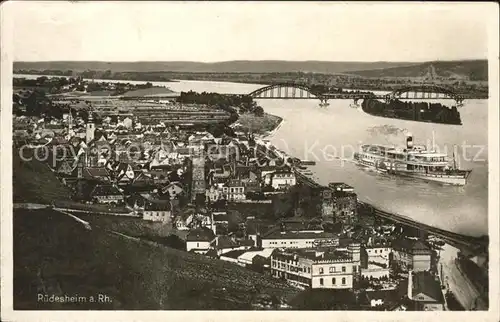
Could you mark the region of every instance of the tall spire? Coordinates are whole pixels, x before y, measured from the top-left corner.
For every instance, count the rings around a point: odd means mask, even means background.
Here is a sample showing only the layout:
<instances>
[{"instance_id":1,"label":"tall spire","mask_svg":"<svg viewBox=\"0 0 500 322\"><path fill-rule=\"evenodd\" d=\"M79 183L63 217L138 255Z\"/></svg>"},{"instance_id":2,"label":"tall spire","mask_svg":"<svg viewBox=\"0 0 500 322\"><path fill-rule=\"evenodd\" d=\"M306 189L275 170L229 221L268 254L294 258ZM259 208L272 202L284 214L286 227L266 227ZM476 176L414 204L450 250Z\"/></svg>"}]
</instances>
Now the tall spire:
<instances>
[{"instance_id":1,"label":"tall spire","mask_svg":"<svg viewBox=\"0 0 500 322\"><path fill-rule=\"evenodd\" d=\"M93 123L93 110L92 105L89 105L88 118L88 123Z\"/></svg>"},{"instance_id":2,"label":"tall spire","mask_svg":"<svg viewBox=\"0 0 500 322\"><path fill-rule=\"evenodd\" d=\"M89 106L89 110L88 119L86 126L86 142L87 144L93 140L95 135L95 126L93 122L93 118L92 113L93 113L92 106Z\"/></svg>"}]
</instances>

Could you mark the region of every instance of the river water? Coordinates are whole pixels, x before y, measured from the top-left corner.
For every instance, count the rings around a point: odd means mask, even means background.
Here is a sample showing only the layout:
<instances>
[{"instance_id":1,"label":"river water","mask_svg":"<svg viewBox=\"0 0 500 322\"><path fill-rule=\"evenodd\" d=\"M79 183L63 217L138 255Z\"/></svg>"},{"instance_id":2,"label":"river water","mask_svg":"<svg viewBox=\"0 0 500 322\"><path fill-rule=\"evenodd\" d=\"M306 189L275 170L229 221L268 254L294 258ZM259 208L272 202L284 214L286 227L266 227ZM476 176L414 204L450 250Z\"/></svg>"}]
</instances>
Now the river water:
<instances>
[{"instance_id":1,"label":"river water","mask_svg":"<svg viewBox=\"0 0 500 322\"><path fill-rule=\"evenodd\" d=\"M311 168L315 178L322 184L341 181L353 186L361 200L371 203L384 210L394 212L433 226L463 234L480 235L488 233L488 146L488 107L487 100L467 100L460 109L463 126L433 124L376 117L367 114L358 109L349 107L352 101L344 100L331 100L328 108L319 108L319 100L268 100L257 100L267 113L278 115L284 119L283 124L268 139L281 150L302 159L314 160L318 163ZM435 148L446 152L451 156L455 148L456 157L461 168L473 169L465 187L447 186L409 179L389 177L364 170L350 162L353 153L361 143L404 144L405 136L410 131L413 135L415 144L431 146L434 136ZM248 93L264 85L221 82L193 81L180 81L178 82L150 82L155 85L166 86L175 91L213 92L239 94ZM447 105L453 101L437 101ZM133 83L145 82L123 81Z\"/></svg>"}]
</instances>

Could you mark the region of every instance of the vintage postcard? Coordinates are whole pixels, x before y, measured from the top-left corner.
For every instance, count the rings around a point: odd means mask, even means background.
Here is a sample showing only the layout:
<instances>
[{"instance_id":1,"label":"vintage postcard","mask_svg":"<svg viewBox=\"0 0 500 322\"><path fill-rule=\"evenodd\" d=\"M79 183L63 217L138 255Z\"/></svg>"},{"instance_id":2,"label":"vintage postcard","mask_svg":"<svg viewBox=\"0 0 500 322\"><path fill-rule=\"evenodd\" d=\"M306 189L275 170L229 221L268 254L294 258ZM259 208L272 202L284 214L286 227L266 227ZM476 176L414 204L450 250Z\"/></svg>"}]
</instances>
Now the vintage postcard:
<instances>
[{"instance_id":1,"label":"vintage postcard","mask_svg":"<svg viewBox=\"0 0 500 322\"><path fill-rule=\"evenodd\" d=\"M499 6L493 3L219 2L146 2L14 1L1 4L2 59L1 134L1 319L6 321L105 320L280 320L328 319L341 320L499 320L498 95Z\"/></svg>"}]
</instances>

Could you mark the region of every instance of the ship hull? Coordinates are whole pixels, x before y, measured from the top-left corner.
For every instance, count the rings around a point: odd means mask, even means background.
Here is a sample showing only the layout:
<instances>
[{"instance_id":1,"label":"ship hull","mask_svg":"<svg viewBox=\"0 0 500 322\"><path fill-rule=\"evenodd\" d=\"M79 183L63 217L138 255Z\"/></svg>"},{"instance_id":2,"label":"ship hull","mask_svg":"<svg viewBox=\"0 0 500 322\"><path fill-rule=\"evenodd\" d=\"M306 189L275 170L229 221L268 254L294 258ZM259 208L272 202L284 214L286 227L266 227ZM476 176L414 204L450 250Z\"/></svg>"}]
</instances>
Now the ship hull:
<instances>
[{"instance_id":1,"label":"ship hull","mask_svg":"<svg viewBox=\"0 0 500 322\"><path fill-rule=\"evenodd\" d=\"M467 181L470 171L463 171L459 174L437 173L426 173L414 171L397 170L393 169L387 167L383 161L378 161L362 159L355 159L355 163L366 168L372 169L379 173L389 174L391 175L411 178L444 184L462 186L466 185Z\"/></svg>"},{"instance_id":2,"label":"ship hull","mask_svg":"<svg viewBox=\"0 0 500 322\"><path fill-rule=\"evenodd\" d=\"M445 184L453 185L462 186L466 185L467 181L467 175L458 175L436 174L432 174L420 173L416 172L402 171L389 170L386 172L393 175L409 177L423 180Z\"/></svg>"}]
</instances>

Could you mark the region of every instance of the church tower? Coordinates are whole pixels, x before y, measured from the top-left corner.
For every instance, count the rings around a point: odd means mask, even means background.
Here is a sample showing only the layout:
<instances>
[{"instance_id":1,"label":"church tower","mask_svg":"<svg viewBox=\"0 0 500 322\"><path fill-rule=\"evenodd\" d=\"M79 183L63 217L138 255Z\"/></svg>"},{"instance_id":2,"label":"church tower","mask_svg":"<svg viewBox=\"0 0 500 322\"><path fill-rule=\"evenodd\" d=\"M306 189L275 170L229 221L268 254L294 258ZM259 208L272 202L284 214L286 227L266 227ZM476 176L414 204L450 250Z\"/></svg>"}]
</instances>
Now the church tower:
<instances>
[{"instance_id":1,"label":"church tower","mask_svg":"<svg viewBox=\"0 0 500 322\"><path fill-rule=\"evenodd\" d=\"M86 126L86 142L87 144L94 139L95 131L95 125L93 121L93 111L91 107L90 107L89 111L88 120Z\"/></svg>"},{"instance_id":2,"label":"church tower","mask_svg":"<svg viewBox=\"0 0 500 322\"><path fill-rule=\"evenodd\" d=\"M355 277L359 276L361 272L360 273L361 263L361 246L359 243L355 242L351 242L347 247L348 252L350 255L352 259L353 267L353 272Z\"/></svg>"},{"instance_id":3,"label":"church tower","mask_svg":"<svg viewBox=\"0 0 500 322\"><path fill-rule=\"evenodd\" d=\"M68 119L67 117L68 125L68 133L66 137L67 140L70 140L75 134L72 127L73 126L73 122L71 106L69 109Z\"/></svg>"}]
</instances>

